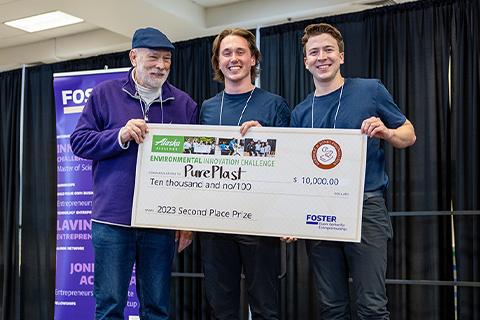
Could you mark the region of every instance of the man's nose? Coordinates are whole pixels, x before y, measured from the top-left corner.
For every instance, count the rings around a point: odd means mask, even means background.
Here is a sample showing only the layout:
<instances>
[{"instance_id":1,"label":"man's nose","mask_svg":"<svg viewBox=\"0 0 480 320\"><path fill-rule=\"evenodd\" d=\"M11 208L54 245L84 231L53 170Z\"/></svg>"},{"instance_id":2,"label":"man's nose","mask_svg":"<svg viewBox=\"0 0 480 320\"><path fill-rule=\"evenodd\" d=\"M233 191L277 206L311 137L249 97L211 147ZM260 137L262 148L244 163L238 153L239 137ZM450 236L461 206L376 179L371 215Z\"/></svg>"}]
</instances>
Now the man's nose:
<instances>
[{"instance_id":1,"label":"man's nose","mask_svg":"<svg viewBox=\"0 0 480 320\"><path fill-rule=\"evenodd\" d=\"M165 68L165 61L164 63L163 59L158 59L157 64L156 62L156 67L161 70L164 70Z\"/></svg>"}]
</instances>

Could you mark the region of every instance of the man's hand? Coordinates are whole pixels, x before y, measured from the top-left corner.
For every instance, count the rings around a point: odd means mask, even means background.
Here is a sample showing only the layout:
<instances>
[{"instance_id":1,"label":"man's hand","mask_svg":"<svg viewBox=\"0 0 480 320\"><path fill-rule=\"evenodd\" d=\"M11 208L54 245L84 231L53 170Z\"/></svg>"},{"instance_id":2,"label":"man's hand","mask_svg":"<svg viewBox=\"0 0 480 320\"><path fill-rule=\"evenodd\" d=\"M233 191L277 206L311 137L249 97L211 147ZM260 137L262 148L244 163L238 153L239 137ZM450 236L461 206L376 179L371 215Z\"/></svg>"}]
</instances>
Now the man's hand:
<instances>
[{"instance_id":1,"label":"man's hand","mask_svg":"<svg viewBox=\"0 0 480 320\"><path fill-rule=\"evenodd\" d=\"M142 119L130 119L127 123L121 130L120 137L122 144L126 143L128 141L134 140L138 144L142 143L145 137L145 135L148 131L148 127L146 122Z\"/></svg>"},{"instance_id":2,"label":"man's hand","mask_svg":"<svg viewBox=\"0 0 480 320\"><path fill-rule=\"evenodd\" d=\"M252 120L243 123L240 128L240 132L243 137L247 132L250 127L262 127L262 125L257 121Z\"/></svg>"},{"instance_id":3,"label":"man's hand","mask_svg":"<svg viewBox=\"0 0 480 320\"><path fill-rule=\"evenodd\" d=\"M175 242L179 242L178 249L178 253L179 253L189 246L192 242L194 233L193 231L175 230Z\"/></svg>"},{"instance_id":4,"label":"man's hand","mask_svg":"<svg viewBox=\"0 0 480 320\"><path fill-rule=\"evenodd\" d=\"M371 138L373 137L387 140L390 143L397 148L404 148L412 145L416 142L416 137L413 125L411 123L408 119L399 127L395 129L388 129L380 119L376 117L371 117L371 118L364 120L361 127L361 133L365 134Z\"/></svg>"},{"instance_id":5,"label":"man's hand","mask_svg":"<svg viewBox=\"0 0 480 320\"><path fill-rule=\"evenodd\" d=\"M392 130L388 129L381 120L380 118L375 117L371 117L371 118L364 120L361 127L361 133L365 134L369 137L372 138L374 137L383 139L387 140L391 138L393 134Z\"/></svg>"},{"instance_id":6,"label":"man's hand","mask_svg":"<svg viewBox=\"0 0 480 320\"><path fill-rule=\"evenodd\" d=\"M289 243L294 242L298 240L297 238L287 237L281 237L280 240L282 241L286 241L284 242Z\"/></svg>"}]
</instances>

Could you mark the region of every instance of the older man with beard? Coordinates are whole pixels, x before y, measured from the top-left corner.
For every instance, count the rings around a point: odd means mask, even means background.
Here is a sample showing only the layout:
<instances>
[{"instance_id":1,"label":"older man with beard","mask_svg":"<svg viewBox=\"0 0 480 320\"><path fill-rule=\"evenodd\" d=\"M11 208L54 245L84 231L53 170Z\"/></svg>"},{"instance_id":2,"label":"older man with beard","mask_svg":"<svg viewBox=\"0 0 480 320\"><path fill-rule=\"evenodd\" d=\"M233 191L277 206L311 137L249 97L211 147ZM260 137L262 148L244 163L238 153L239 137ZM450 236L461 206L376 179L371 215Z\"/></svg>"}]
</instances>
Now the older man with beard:
<instances>
[{"instance_id":1,"label":"older man with beard","mask_svg":"<svg viewBox=\"0 0 480 320\"><path fill-rule=\"evenodd\" d=\"M179 240L178 253L190 244L193 236L193 232L167 230L145 229L131 227L131 211L133 199L136 161L138 146L142 142L148 130L148 123L198 124L198 106L187 94L172 86L166 79L169 73L174 46L161 31L151 28L137 30L133 37L130 59L133 66L125 78L102 82L93 89L76 127L70 138L72 149L75 155L92 160L93 188L92 221L92 239L95 255L94 284L94 295L96 302L95 319L124 319L124 311L127 301L133 266L136 262L136 278L137 294L140 304L140 319L168 319L171 273L175 242Z\"/></svg>"}]
</instances>

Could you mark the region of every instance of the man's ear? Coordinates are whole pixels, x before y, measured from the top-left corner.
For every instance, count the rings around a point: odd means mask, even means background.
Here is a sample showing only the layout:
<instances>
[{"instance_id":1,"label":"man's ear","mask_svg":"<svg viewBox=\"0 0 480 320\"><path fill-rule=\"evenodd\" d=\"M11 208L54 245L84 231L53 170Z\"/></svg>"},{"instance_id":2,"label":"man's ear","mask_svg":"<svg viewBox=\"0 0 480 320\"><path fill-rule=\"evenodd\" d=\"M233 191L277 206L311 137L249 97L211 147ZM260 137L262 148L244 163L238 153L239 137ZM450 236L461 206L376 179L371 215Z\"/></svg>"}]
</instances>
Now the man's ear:
<instances>
[{"instance_id":1,"label":"man's ear","mask_svg":"<svg viewBox=\"0 0 480 320\"><path fill-rule=\"evenodd\" d=\"M137 53L135 49L132 49L129 54L129 56L132 66L136 67L137 65L136 59L137 55Z\"/></svg>"}]
</instances>

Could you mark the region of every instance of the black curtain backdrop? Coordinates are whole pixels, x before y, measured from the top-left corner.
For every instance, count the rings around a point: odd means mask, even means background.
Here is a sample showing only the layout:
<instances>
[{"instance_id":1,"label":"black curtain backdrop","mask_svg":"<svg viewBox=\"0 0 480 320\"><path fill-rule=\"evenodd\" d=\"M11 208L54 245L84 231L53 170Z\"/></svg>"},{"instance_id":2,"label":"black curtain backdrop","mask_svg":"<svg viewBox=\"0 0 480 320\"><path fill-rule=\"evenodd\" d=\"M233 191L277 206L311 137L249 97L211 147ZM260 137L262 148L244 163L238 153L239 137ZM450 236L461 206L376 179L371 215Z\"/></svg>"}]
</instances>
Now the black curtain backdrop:
<instances>
[{"instance_id":1,"label":"black curtain backdrop","mask_svg":"<svg viewBox=\"0 0 480 320\"><path fill-rule=\"evenodd\" d=\"M475 1L455 3L452 7L453 22L452 35L452 88L451 123L452 127L451 150L451 165L453 173L450 181L452 190L454 210L478 210L480 206L480 171L478 166L480 162L480 152L479 143L480 133L478 127L480 119L480 83L479 79L480 75L480 3ZM458 280L463 281L480 281L480 232L480 217L461 216L455 219L455 232L457 236L457 260ZM459 318L480 320L480 288L460 288L458 292L459 310ZM471 309L470 313L464 312Z\"/></svg>"},{"instance_id":2,"label":"black curtain backdrop","mask_svg":"<svg viewBox=\"0 0 480 320\"><path fill-rule=\"evenodd\" d=\"M314 89L312 78L304 66L301 39L304 27L311 23L329 22L342 32L345 42L345 63L342 67L342 76L349 77L380 78L390 92L400 108L415 126L418 142L412 147L398 151L386 143L387 172L391 183L385 194L389 211L426 211L479 210L479 133L476 125L479 121L480 61L479 53L480 5L478 0L439 0L410 3L350 14L293 23L261 29L261 50L263 57L260 87L285 97L292 109ZM26 68L23 188L22 260L19 278L18 234L20 183L20 124L21 70L0 73L0 134L1 221L3 229L0 264L2 272L2 319L53 319L54 307L56 229L56 145L53 73L131 66L127 51L108 55ZM453 280L453 271L450 216L393 217L395 237L389 244L389 261L387 279ZM213 81L210 59L214 36L176 43L169 81L189 94L199 104L223 89L223 85ZM303 241L285 246L286 275L281 281L281 319L319 319L315 290ZM455 311L453 287L388 284L387 288L392 319L452 319ZM454 220L458 281L480 281L479 246L479 216L456 216ZM172 284L172 319L209 319L209 308L205 298L202 278L174 276ZM480 320L480 288L458 287L458 319ZM174 258L174 273L201 273L199 242L195 239L193 245Z\"/></svg>"},{"instance_id":3,"label":"black curtain backdrop","mask_svg":"<svg viewBox=\"0 0 480 320\"><path fill-rule=\"evenodd\" d=\"M20 177L20 161L19 157L20 143L20 128L21 80L22 76L21 69L9 72L0 73L0 153L0 180L1 208L0 206L2 235L0 239L1 243L0 269L2 276L0 282L2 286L0 307L3 319L19 320L18 311L20 306L19 269L18 243L19 217Z\"/></svg>"},{"instance_id":4,"label":"black curtain backdrop","mask_svg":"<svg viewBox=\"0 0 480 320\"><path fill-rule=\"evenodd\" d=\"M183 90L189 94L197 103L201 107L202 102L206 99L210 98L223 89L224 85L220 83L213 81L213 70L211 66L212 48L215 36L200 38L182 42L178 42L174 44L176 49L173 56L171 70L169 78L170 83Z\"/></svg>"}]
</instances>

